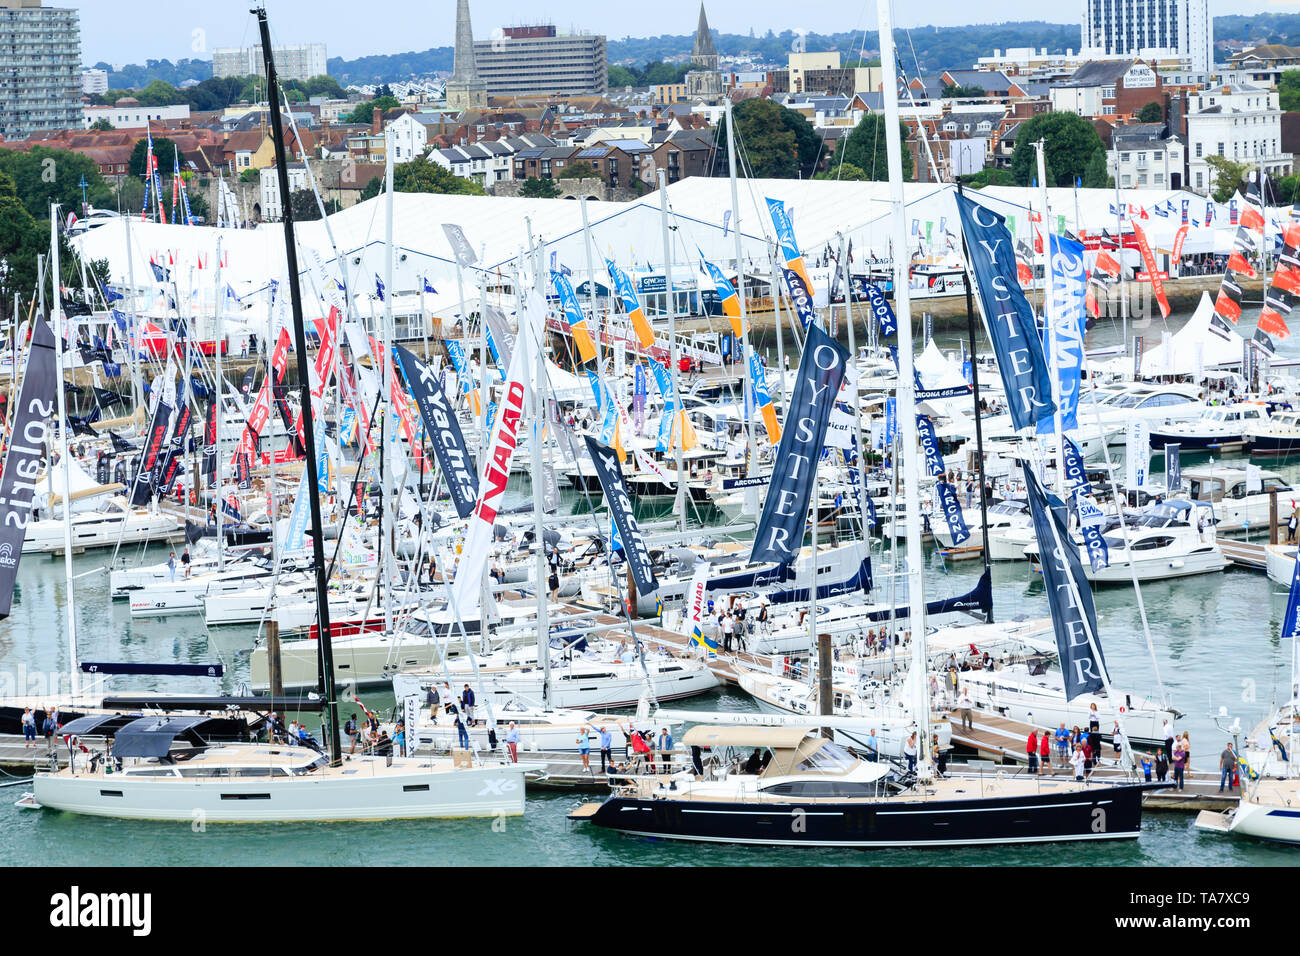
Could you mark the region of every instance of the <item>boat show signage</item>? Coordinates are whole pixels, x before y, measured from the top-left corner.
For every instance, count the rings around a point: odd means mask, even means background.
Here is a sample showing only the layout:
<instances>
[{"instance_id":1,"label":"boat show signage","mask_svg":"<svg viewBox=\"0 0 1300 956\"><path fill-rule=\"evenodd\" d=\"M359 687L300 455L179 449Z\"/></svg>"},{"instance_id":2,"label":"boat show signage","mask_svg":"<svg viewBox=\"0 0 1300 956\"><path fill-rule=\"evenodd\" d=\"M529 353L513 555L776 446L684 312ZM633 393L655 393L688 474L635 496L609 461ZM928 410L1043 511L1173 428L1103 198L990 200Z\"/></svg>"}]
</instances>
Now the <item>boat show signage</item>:
<instances>
[{"instance_id":1,"label":"boat show signage","mask_svg":"<svg viewBox=\"0 0 1300 956\"><path fill-rule=\"evenodd\" d=\"M1096 693L1104 688L1102 676L1105 664L1100 652L1092 594L1080 562L1078 552L1058 511L1048 506L1047 497L1029 465L1025 462L1023 470L1032 519L1034 524L1065 687L1067 702L1085 693Z\"/></svg>"},{"instance_id":2,"label":"boat show signage","mask_svg":"<svg viewBox=\"0 0 1300 956\"><path fill-rule=\"evenodd\" d=\"M464 439L457 417L433 370L404 347L397 345L395 349L399 362L423 419L425 430L446 480L448 489L459 518L467 518L474 509L479 490L475 465Z\"/></svg>"},{"instance_id":3,"label":"boat show signage","mask_svg":"<svg viewBox=\"0 0 1300 956\"><path fill-rule=\"evenodd\" d=\"M159 469L158 491L161 496L169 495L172 491L182 462L181 459L192 421L192 410L187 402L180 409L177 415L170 441Z\"/></svg>"},{"instance_id":4,"label":"boat show signage","mask_svg":"<svg viewBox=\"0 0 1300 956\"><path fill-rule=\"evenodd\" d=\"M587 325L587 318L578 300L569 278L561 273L552 271L551 279L567 321L570 334L578 348L582 363L594 361L597 357L597 352ZM489 318L489 325L493 324L492 312L497 310L492 310L486 313Z\"/></svg>"},{"instance_id":5,"label":"boat show signage","mask_svg":"<svg viewBox=\"0 0 1300 956\"><path fill-rule=\"evenodd\" d=\"M798 275L810 299L813 293L813 287L797 242L791 217L782 200L767 198L766 201L783 257L786 269L792 271Z\"/></svg>"},{"instance_id":6,"label":"boat show signage","mask_svg":"<svg viewBox=\"0 0 1300 956\"><path fill-rule=\"evenodd\" d=\"M1051 398L1051 379L1038 333L1036 319L1017 279L1014 243L1001 215L959 194L956 199L969 250L969 264L974 275L976 288L1008 400L1013 426L1019 431L1055 414L1055 406Z\"/></svg>"},{"instance_id":7,"label":"boat show signage","mask_svg":"<svg viewBox=\"0 0 1300 956\"><path fill-rule=\"evenodd\" d=\"M13 426L0 480L0 621L9 616L23 543L31 511L31 504L41 472L44 449L52 443L48 420L56 414L56 389L59 377L56 369L55 340L48 323L38 318L32 326L32 335L22 387L13 412Z\"/></svg>"},{"instance_id":8,"label":"boat show signage","mask_svg":"<svg viewBox=\"0 0 1300 956\"><path fill-rule=\"evenodd\" d=\"M942 478L946 472L942 457L939 452L933 424L929 417L924 415L917 415L916 419L919 443L923 451L927 470L931 477Z\"/></svg>"},{"instance_id":9,"label":"boat show signage","mask_svg":"<svg viewBox=\"0 0 1300 956\"><path fill-rule=\"evenodd\" d=\"M1086 315L1085 297L1087 285L1087 276L1084 264L1084 244L1070 239L1049 235L1053 281L1053 310L1044 333L1045 348L1054 347L1062 430L1069 431L1077 428L1077 415L1083 358ZM1037 431L1041 434L1054 430L1054 422L1050 419L1041 419Z\"/></svg>"},{"instance_id":10,"label":"boat show signage","mask_svg":"<svg viewBox=\"0 0 1300 956\"><path fill-rule=\"evenodd\" d=\"M169 421L173 408L160 398L156 406L144 446L142 448L136 470L131 500L132 506L141 506L148 502L157 483L157 469L166 441Z\"/></svg>"},{"instance_id":11,"label":"boat show signage","mask_svg":"<svg viewBox=\"0 0 1300 956\"><path fill-rule=\"evenodd\" d=\"M940 506L951 535L953 546L959 546L968 540L971 536L963 515L954 486L946 481L938 481L935 486Z\"/></svg>"},{"instance_id":12,"label":"boat show signage","mask_svg":"<svg viewBox=\"0 0 1300 956\"><path fill-rule=\"evenodd\" d=\"M817 319L811 292L802 277L792 269L786 268L782 270L789 297L804 329L817 324Z\"/></svg>"},{"instance_id":13,"label":"boat show signage","mask_svg":"<svg viewBox=\"0 0 1300 956\"><path fill-rule=\"evenodd\" d=\"M892 309L880 288L873 283L863 283L863 287L870 309L877 319L880 329L881 336L885 338L897 334L897 321Z\"/></svg>"},{"instance_id":14,"label":"boat show signage","mask_svg":"<svg viewBox=\"0 0 1300 956\"><path fill-rule=\"evenodd\" d=\"M472 266L477 260L477 256L459 224L444 223L442 227L458 266L462 268Z\"/></svg>"},{"instance_id":15,"label":"boat show signage","mask_svg":"<svg viewBox=\"0 0 1300 956\"><path fill-rule=\"evenodd\" d=\"M633 505L627 490L617 452L590 436L583 436L608 506L639 595L649 596L659 589L649 551L633 513Z\"/></svg>"},{"instance_id":16,"label":"boat show signage","mask_svg":"<svg viewBox=\"0 0 1300 956\"><path fill-rule=\"evenodd\" d=\"M756 534L750 561L773 561L783 564L793 561L802 544L817 467L824 444L833 398L837 394L849 361L849 353L817 325L808 326L807 339L788 406L786 425L774 462L770 487Z\"/></svg>"}]
</instances>

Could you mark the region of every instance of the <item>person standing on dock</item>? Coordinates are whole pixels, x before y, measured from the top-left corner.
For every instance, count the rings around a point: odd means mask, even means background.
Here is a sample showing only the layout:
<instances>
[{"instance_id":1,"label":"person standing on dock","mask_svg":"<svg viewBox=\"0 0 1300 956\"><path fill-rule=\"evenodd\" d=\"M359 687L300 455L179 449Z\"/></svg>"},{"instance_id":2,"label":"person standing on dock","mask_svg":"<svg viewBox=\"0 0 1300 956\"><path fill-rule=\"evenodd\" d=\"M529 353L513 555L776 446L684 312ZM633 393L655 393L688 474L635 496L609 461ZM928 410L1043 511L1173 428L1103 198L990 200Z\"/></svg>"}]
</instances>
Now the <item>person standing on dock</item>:
<instances>
[{"instance_id":1,"label":"person standing on dock","mask_svg":"<svg viewBox=\"0 0 1300 956\"><path fill-rule=\"evenodd\" d=\"M1167 777L1169 766L1167 751L1163 748L1158 750L1155 762L1156 781L1160 782L1165 782Z\"/></svg>"},{"instance_id":2,"label":"person standing on dock","mask_svg":"<svg viewBox=\"0 0 1300 956\"><path fill-rule=\"evenodd\" d=\"M973 730L972 708L973 704L970 695L969 688L963 688L959 704L959 708L963 729Z\"/></svg>"},{"instance_id":3,"label":"person standing on dock","mask_svg":"<svg viewBox=\"0 0 1300 956\"><path fill-rule=\"evenodd\" d=\"M1219 789L1220 794L1224 791L1224 784L1226 780L1229 793L1234 789L1233 777L1237 764L1237 757L1232 743L1229 742L1220 757L1220 767L1221 773Z\"/></svg>"},{"instance_id":4,"label":"person standing on dock","mask_svg":"<svg viewBox=\"0 0 1300 956\"><path fill-rule=\"evenodd\" d=\"M612 735L605 726L598 727L598 735L601 763L601 770L602 774L606 773L607 766L612 764Z\"/></svg>"},{"instance_id":5,"label":"person standing on dock","mask_svg":"<svg viewBox=\"0 0 1300 956\"><path fill-rule=\"evenodd\" d=\"M1081 782L1084 780L1085 766L1085 760L1083 752L1083 744L1078 744L1074 750L1070 762L1077 782Z\"/></svg>"},{"instance_id":6,"label":"person standing on dock","mask_svg":"<svg viewBox=\"0 0 1300 956\"><path fill-rule=\"evenodd\" d=\"M576 741L584 772L591 773L589 762L590 758L590 744L588 728L586 725L582 725L579 731L579 735Z\"/></svg>"},{"instance_id":7,"label":"person standing on dock","mask_svg":"<svg viewBox=\"0 0 1300 956\"><path fill-rule=\"evenodd\" d=\"M1040 737L1040 773L1045 773L1051 770L1051 749L1052 733L1049 727L1043 731Z\"/></svg>"},{"instance_id":8,"label":"person standing on dock","mask_svg":"<svg viewBox=\"0 0 1300 956\"><path fill-rule=\"evenodd\" d=\"M1036 730L1031 729L1027 739L1026 752L1028 760L1028 773L1033 774L1038 774L1038 760L1039 742Z\"/></svg>"},{"instance_id":9,"label":"person standing on dock","mask_svg":"<svg viewBox=\"0 0 1300 956\"><path fill-rule=\"evenodd\" d=\"M30 707L25 708L21 719L24 739L25 742L24 749L28 749L35 746L36 738L36 726L35 717Z\"/></svg>"},{"instance_id":10,"label":"person standing on dock","mask_svg":"<svg viewBox=\"0 0 1300 956\"><path fill-rule=\"evenodd\" d=\"M1287 543L1290 544L1296 542L1297 529L1300 525L1300 507L1293 498L1292 502L1293 509L1289 517L1287 525Z\"/></svg>"},{"instance_id":11,"label":"person standing on dock","mask_svg":"<svg viewBox=\"0 0 1300 956\"><path fill-rule=\"evenodd\" d=\"M1186 768L1188 761L1187 750L1184 748L1181 737L1176 742L1174 748L1173 757L1174 779L1176 787L1180 791L1184 789L1185 775Z\"/></svg>"},{"instance_id":12,"label":"person standing on dock","mask_svg":"<svg viewBox=\"0 0 1300 956\"><path fill-rule=\"evenodd\" d=\"M515 722L511 721L509 725L506 737L506 745L512 763L518 763L517 750L519 739L519 734L517 726Z\"/></svg>"},{"instance_id":13,"label":"person standing on dock","mask_svg":"<svg viewBox=\"0 0 1300 956\"><path fill-rule=\"evenodd\" d=\"M175 579L176 565L176 561L174 552L170 552L167 563L167 567L169 572L170 582L174 583Z\"/></svg>"}]
</instances>

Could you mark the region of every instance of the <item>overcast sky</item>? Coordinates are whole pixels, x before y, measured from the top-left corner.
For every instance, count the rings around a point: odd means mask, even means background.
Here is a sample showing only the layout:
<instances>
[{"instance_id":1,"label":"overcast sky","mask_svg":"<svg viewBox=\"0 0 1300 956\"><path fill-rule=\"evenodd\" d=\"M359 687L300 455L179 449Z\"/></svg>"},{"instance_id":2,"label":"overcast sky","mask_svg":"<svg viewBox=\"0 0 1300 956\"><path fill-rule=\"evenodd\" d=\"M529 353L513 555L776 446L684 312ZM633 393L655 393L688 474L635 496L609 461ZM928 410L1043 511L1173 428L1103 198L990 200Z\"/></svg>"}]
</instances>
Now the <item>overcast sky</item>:
<instances>
[{"instance_id":1,"label":"overcast sky","mask_svg":"<svg viewBox=\"0 0 1300 956\"><path fill-rule=\"evenodd\" d=\"M45 0L50 6L79 6L84 62L143 63L146 58L175 60L188 57L210 59L214 47L250 45L257 33L250 0L92 0L83 4L69 0ZM266 0L276 43L326 42L329 55L347 58L449 46L454 38L455 0L369 0L365 3L330 0ZM613 38L695 32L699 0L653 0L649 2L596 4L574 0L470 0L476 39L488 39L495 26L537 22L541 11L562 30L588 30ZM708 0L707 9L711 27L725 33L803 30L825 33L875 27L875 0L818 0L803 4L782 0ZM960 25L976 21L1043 19L1062 23L1078 19L1081 1L1045 5L1041 0L997 0L976 5L962 0L937 0L912 4L895 1L896 26ZM1300 12L1300 3L1279 3L1266 0L1209 0L1212 14L1259 12L1265 10Z\"/></svg>"}]
</instances>

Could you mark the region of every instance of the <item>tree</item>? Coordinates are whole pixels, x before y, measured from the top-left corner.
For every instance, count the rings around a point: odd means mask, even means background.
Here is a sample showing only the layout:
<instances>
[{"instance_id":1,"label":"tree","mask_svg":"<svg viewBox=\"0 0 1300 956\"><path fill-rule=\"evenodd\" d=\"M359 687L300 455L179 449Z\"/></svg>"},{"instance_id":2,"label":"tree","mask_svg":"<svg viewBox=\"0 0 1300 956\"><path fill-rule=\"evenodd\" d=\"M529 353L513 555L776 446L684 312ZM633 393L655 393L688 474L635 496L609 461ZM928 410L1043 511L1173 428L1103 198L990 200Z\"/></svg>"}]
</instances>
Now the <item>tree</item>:
<instances>
[{"instance_id":1,"label":"tree","mask_svg":"<svg viewBox=\"0 0 1300 956\"><path fill-rule=\"evenodd\" d=\"M1277 86L1279 94L1279 104L1281 109L1288 112L1300 110L1300 70L1289 70L1281 73Z\"/></svg>"},{"instance_id":2,"label":"tree","mask_svg":"<svg viewBox=\"0 0 1300 956\"><path fill-rule=\"evenodd\" d=\"M867 114L846 138L841 139L835 153L830 162L830 169L834 170L841 162L851 164L862 170L867 180L886 181L888 177L887 137L884 116L876 114ZM904 147L901 154L903 176L905 180L911 180L913 173L913 162L910 150ZM909 135L906 124L899 120L900 143L905 142Z\"/></svg>"},{"instance_id":3,"label":"tree","mask_svg":"<svg viewBox=\"0 0 1300 956\"><path fill-rule=\"evenodd\" d=\"M1233 161L1216 154L1209 154L1204 159L1213 171L1211 196L1216 202L1227 203L1237 191L1245 193L1247 188L1245 182L1246 175L1254 168L1250 163Z\"/></svg>"},{"instance_id":4,"label":"tree","mask_svg":"<svg viewBox=\"0 0 1300 956\"><path fill-rule=\"evenodd\" d=\"M977 173L961 177L963 183L974 189L980 189L987 185L1010 186L1015 185L1014 177L1009 170L989 166Z\"/></svg>"},{"instance_id":5,"label":"tree","mask_svg":"<svg viewBox=\"0 0 1300 956\"><path fill-rule=\"evenodd\" d=\"M1139 111L1137 115L1138 122L1145 123L1158 123L1163 122L1164 116L1164 110L1162 104L1153 100L1144 105Z\"/></svg>"},{"instance_id":6,"label":"tree","mask_svg":"<svg viewBox=\"0 0 1300 956\"><path fill-rule=\"evenodd\" d=\"M743 169L755 178L808 178L815 172L822 158L822 141L813 128L802 115L767 99L755 98L742 101L731 111L737 126L737 152ZM728 175L725 118L718 126L715 135L716 154L720 157L719 175Z\"/></svg>"},{"instance_id":7,"label":"tree","mask_svg":"<svg viewBox=\"0 0 1300 956\"><path fill-rule=\"evenodd\" d=\"M14 295L29 296L36 284L36 259L38 254L48 250L48 229L42 230L19 198L15 182L6 174L0 171L0 270L0 316L11 322Z\"/></svg>"},{"instance_id":8,"label":"tree","mask_svg":"<svg viewBox=\"0 0 1300 956\"><path fill-rule=\"evenodd\" d=\"M584 178L599 177L599 172L593 164L585 160L581 160L568 165L558 174L557 178L561 179L574 178Z\"/></svg>"},{"instance_id":9,"label":"tree","mask_svg":"<svg viewBox=\"0 0 1300 956\"><path fill-rule=\"evenodd\" d=\"M61 205L64 214L81 211L82 195L80 184L84 176L87 185L85 196L87 202L96 206L109 206L113 200L113 192L103 178L95 161L83 154L35 146L30 151L20 152L0 149L0 171L6 175L15 189L16 195L31 216L37 220L48 220L50 203L55 201Z\"/></svg>"},{"instance_id":10,"label":"tree","mask_svg":"<svg viewBox=\"0 0 1300 956\"><path fill-rule=\"evenodd\" d=\"M527 198L558 198L561 194L560 190L551 179L529 177L521 185L519 196Z\"/></svg>"},{"instance_id":11,"label":"tree","mask_svg":"<svg viewBox=\"0 0 1300 956\"><path fill-rule=\"evenodd\" d=\"M626 87L633 87L639 85L636 75L626 67L618 65L611 65L608 71L608 84L611 89Z\"/></svg>"},{"instance_id":12,"label":"tree","mask_svg":"<svg viewBox=\"0 0 1300 956\"><path fill-rule=\"evenodd\" d=\"M260 183L260 170L252 168L246 168L240 172L240 181L249 184L256 184Z\"/></svg>"},{"instance_id":13,"label":"tree","mask_svg":"<svg viewBox=\"0 0 1300 956\"><path fill-rule=\"evenodd\" d=\"M116 129L107 118L100 117L88 128L93 131L112 131Z\"/></svg>"},{"instance_id":14,"label":"tree","mask_svg":"<svg viewBox=\"0 0 1300 956\"><path fill-rule=\"evenodd\" d=\"M484 188L474 180L456 176L444 167L424 157L419 157L408 162L396 165L394 169L394 192L475 195L486 195ZM361 195L362 200L377 197L383 190L383 177L374 177L364 188Z\"/></svg>"},{"instance_id":15,"label":"tree","mask_svg":"<svg viewBox=\"0 0 1300 956\"><path fill-rule=\"evenodd\" d=\"M401 104L394 96L379 96L370 101L359 104L341 120L344 124L370 125L373 118L373 110L377 108L384 112L397 108Z\"/></svg>"},{"instance_id":16,"label":"tree","mask_svg":"<svg viewBox=\"0 0 1300 956\"><path fill-rule=\"evenodd\" d=\"M941 91L941 98L973 98L986 96L986 92L982 87L972 85L966 86L955 84L945 84Z\"/></svg>"},{"instance_id":17,"label":"tree","mask_svg":"<svg viewBox=\"0 0 1300 956\"><path fill-rule=\"evenodd\" d=\"M1300 201L1300 175L1289 175L1273 181L1273 185L1279 204L1290 204Z\"/></svg>"},{"instance_id":18,"label":"tree","mask_svg":"<svg viewBox=\"0 0 1300 956\"><path fill-rule=\"evenodd\" d=\"M1045 140L1045 158L1048 169L1048 185L1070 187L1074 185L1076 177L1082 177L1094 153L1104 149L1097 131L1090 122L1077 114L1065 112L1048 112L1036 116L1020 125L1016 135L1011 167L1018 185L1025 186L1031 185L1037 177L1037 166L1035 142Z\"/></svg>"},{"instance_id":19,"label":"tree","mask_svg":"<svg viewBox=\"0 0 1300 956\"><path fill-rule=\"evenodd\" d=\"M153 140L153 153L157 161L157 167L160 174L167 177L175 167L185 168L184 154L178 151L173 141L165 137L160 137ZM145 165L148 148L147 138L141 138L135 142L128 166L130 176L142 178L145 173Z\"/></svg>"},{"instance_id":20,"label":"tree","mask_svg":"<svg viewBox=\"0 0 1300 956\"><path fill-rule=\"evenodd\" d=\"M1114 186L1114 179L1108 172L1104 151L1098 151L1093 154L1086 167L1083 176L1083 187L1088 188L1110 188Z\"/></svg>"},{"instance_id":21,"label":"tree","mask_svg":"<svg viewBox=\"0 0 1300 956\"><path fill-rule=\"evenodd\" d=\"M868 181L869 177L861 168L851 163L845 162L841 163L832 161L829 169L814 174L813 179L818 180L863 181Z\"/></svg>"}]
</instances>

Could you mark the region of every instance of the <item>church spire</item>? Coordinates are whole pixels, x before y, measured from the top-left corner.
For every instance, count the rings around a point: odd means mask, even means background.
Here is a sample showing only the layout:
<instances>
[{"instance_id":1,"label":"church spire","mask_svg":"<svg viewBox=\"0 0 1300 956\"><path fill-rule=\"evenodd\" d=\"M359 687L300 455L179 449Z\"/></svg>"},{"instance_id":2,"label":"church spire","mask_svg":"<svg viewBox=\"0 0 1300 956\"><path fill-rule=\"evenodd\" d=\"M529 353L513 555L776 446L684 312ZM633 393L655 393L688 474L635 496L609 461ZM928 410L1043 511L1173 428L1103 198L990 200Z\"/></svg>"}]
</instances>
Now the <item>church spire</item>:
<instances>
[{"instance_id":1,"label":"church spire","mask_svg":"<svg viewBox=\"0 0 1300 956\"><path fill-rule=\"evenodd\" d=\"M487 105L487 92L486 85L477 72L468 0L458 0L455 38L453 75L447 80L445 94L446 104L449 109L461 111L486 109Z\"/></svg>"},{"instance_id":2,"label":"church spire","mask_svg":"<svg viewBox=\"0 0 1300 956\"><path fill-rule=\"evenodd\" d=\"M716 67L716 52L708 23L704 5L702 1L700 9L699 18L692 56L692 61ZM715 58L714 62L710 64L706 57Z\"/></svg>"}]
</instances>

